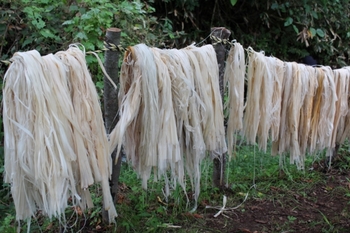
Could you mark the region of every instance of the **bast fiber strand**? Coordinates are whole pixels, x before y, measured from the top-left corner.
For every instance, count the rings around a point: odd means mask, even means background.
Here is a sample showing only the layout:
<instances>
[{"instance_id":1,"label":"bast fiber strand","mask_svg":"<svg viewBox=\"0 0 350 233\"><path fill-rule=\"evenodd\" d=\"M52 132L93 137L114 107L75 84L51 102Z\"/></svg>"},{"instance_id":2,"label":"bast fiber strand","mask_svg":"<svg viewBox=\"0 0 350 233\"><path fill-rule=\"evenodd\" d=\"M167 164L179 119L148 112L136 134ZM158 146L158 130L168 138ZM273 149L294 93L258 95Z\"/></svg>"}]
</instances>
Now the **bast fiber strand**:
<instances>
[{"instance_id":1,"label":"bast fiber strand","mask_svg":"<svg viewBox=\"0 0 350 233\"><path fill-rule=\"evenodd\" d=\"M114 218L117 216L112 197L110 194L109 179L112 172L112 164L107 137L102 116L102 112L100 107L99 98L85 61L85 56L81 50L75 46L71 46L67 51L62 51L55 54L57 56L65 63L69 70L68 74L70 86L70 91L74 109L83 138L83 142L86 149L87 162L86 166L81 166L79 163L80 169L81 177L85 177L82 170L87 170L89 165L95 182L100 182L102 187L103 195L103 201L104 209L108 212L109 222L114 222ZM79 187L83 190L87 190L82 181Z\"/></svg>"},{"instance_id":2,"label":"bast fiber strand","mask_svg":"<svg viewBox=\"0 0 350 233\"><path fill-rule=\"evenodd\" d=\"M236 42L231 48L227 57L224 75L224 86L228 88L228 102L226 107L228 110L227 135L227 144L228 152L229 156L232 156L233 152L236 142L237 133L241 131L243 127L244 98L244 87L246 66L245 59L245 55L243 47L240 43Z\"/></svg>"},{"instance_id":3,"label":"bast fiber strand","mask_svg":"<svg viewBox=\"0 0 350 233\"><path fill-rule=\"evenodd\" d=\"M60 66L61 70L45 62L37 51L17 52L11 60L13 62L5 74L5 82L3 102L3 111L5 151L5 182L11 183L11 190L16 210L16 220L27 219L34 215L39 208L46 216L55 217L63 213L67 205L67 200L71 194L79 197L75 186L74 169L77 156L74 149L72 128L77 127L77 122L71 102L67 84L67 78L64 67ZM59 92L62 105L58 104L57 97L54 93ZM56 71L52 73L47 71L52 69ZM50 73L57 77L51 77Z\"/></svg>"},{"instance_id":4,"label":"bast fiber strand","mask_svg":"<svg viewBox=\"0 0 350 233\"><path fill-rule=\"evenodd\" d=\"M227 151L224 126L222 102L219 89L218 78L218 68L215 51L212 46L206 46L200 47L190 46L180 50L174 49L164 49L150 48L143 44L140 44L129 48L125 54L121 70L119 99L120 103L120 119L117 125L110 135L110 151L117 147L119 152L123 146L127 157L142 180L143 187L147 189L147 182L153 172L156 179L164 175L166 179L166 195L169 195L171 181L180 184L185 191L185 170L195 194L194 198L197 205L200 188L200 165L208 150L216 155ZM167 174L171 174L170 180ZM167 173L170 168L171 172Z\"/></svg>"},{"instance_id":5,"label":"bast fiber strand","mask_svg":"<svg viewBox=\"0 0 350 233\"><path fill-rule=\"evenodd\" d=\"M60 217L68 205L68 200L72 197L73 205L78 205L83 209L93 206L88 187L95 182L101 182L104 196L104 205L109 214L109 221L113 222L117 214L110 195L108 181L110 174L110 157L108 146L107 136L104 130L102 116L96 91L86 66L84 55L79 49L73 47L64 52L60 52L56 55L51 54L41 57L37 51L32 51L15 54L12 59L13 62L5 74L3 109L5 148L5 182L11 183L11 191L15 202L17 220L28 219L39 210L50 217Z\"/></svg>"}]
</instances>

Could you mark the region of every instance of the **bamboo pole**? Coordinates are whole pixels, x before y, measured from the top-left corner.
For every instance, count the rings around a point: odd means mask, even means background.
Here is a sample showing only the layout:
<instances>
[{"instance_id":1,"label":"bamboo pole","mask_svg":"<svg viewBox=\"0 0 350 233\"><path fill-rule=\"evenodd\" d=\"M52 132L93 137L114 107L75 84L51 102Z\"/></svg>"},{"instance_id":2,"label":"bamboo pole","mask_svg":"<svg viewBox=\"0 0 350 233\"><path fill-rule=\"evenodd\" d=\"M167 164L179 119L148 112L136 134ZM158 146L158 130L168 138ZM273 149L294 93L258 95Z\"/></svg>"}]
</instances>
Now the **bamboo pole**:
<instances>
[{"instance_id":1,"label":"bamboo pole","mask_svg":"<svg viewBox=\"0 0 350 233\"><path fill-rule=\"evenodd\" d=\"M108 77L104 77L104 116L106 131L108 135L116 125L119 119L118 114L118 90L115 89L107 78ZM105 51L105 63L104 65L107 73L116 85L119 83L119 73L118 63L120 51L116 50L110 50ZM121 163L121 155L116 163L115 161L116 155L116 150L111 153L113 163L111 181L110 179L111 192L115 205L117 201L117 194L119 177L120 173ZM111 45L119 45L120 41L121 33L121 29L117 28L109 28L106 33L105 42Z\"/></svg>"},{"instance_id":2,"label":"bamboo pole","mask_svg":"<svg viewBox=\"0 0 350 233\"><path fill-rule=\"evenodd\" d=\"M219 69L219 81L220 91L222 99L222 105L224 102L224 75L226 55L226 49L223 43L218 43L215 39L212 41L217 57L217 58ZM224 184L224 179L226 159L226 153L219 155L219 157L218 158L214 158L213 163L214 164L213 171L213 185L216 187L222 187ZM223 41L224 40L228 40L231 34L231 32L227 29L223 27L213 27L211 30L211 35ZM226 127L226 122L225 125Z\"/></svg>"}]
</instances>

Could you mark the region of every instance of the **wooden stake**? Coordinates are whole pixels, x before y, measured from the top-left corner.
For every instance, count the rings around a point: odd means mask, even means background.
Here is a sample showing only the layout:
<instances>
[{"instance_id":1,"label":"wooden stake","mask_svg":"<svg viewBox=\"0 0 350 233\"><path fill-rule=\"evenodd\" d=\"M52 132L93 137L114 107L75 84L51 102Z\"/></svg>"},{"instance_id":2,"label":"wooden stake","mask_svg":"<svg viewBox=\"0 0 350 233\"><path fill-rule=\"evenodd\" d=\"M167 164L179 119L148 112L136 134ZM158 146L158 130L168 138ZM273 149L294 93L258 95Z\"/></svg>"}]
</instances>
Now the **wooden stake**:
<instances>
[{"instance_id":1,"label":"wooden stake","mask_svg":"<svg viewBox=\"0 0 350 233\"><path fill-rule=\"evenodd\" d=\"M119 119L118 114L118 90L115 89L107 78L108 77L104 77L104 116L106 131L108 135L116 125ZM105 63L104 65L107 73L116 85L119 83L119 73L118 63L120 51L116 50L109 50L105 52ZM117 194L121 163L121 155L116 163L115 161L116 153L114 150L111 155L113 163L111 181L110 179L111 192L115 205L117 201ZM107 44L119 46L121 34L121 29L117 28L110 28L107 29L105 41Z\"/></svg>"},{"instance_id":2,"label":"wooden stake","mask_svg":"<svg viewBox=\"0 0 350 233\"><path fill-rule=\"evenodd\" d=\"M216 53L219 67L219 81L220 91L222 99L222 105L224 102L224 75L226 55L226 49L225 45L221 42L222 43L217 43L217 41L213 39L212 43ZM213 172L213 185L216 187L222 187L224 184L224 179L226 159L226 153L218 156L220 157L213 160L214 165ZM223 27L215 27L211 29L211 35L221 40L221 41L226 40L228 40L231 34L231 32L227 29Z\"/></svg>"}]
</instances>

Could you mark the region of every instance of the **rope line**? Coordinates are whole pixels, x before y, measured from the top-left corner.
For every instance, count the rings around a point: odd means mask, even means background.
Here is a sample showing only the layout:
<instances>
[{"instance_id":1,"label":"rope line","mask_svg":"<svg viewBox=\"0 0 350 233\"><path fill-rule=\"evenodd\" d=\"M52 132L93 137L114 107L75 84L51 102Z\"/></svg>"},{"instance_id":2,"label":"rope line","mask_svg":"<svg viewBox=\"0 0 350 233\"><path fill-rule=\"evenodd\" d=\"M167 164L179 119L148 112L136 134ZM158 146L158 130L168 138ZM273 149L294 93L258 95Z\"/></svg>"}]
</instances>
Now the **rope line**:
<instances>
[{"instance_id":1,"label":"rope line","mask_svg":"<svg viewBox=\"0 0 350 233\"><path fill-rule=\"evenodd\" d=\"M228 39L222 39L218 37L211 35L210 36L211 40L213 41L212 45L222 44L227 45L233 46L233 44L234 46L233 41L229 41Z\"/></svg>"},{"instance_id":2,"label":"rope line","mask_svg":"<svg viewBox=\"0 0 350 233\"><path fill-rule=\"evenodd\" d=\"M118 52L124 53L125 51L125 47L124 49L122 45L115 45L115 44L104 41L104 45L102 49L91 52L87 52L87 54L99 53L107 51L120 51ZM6 65L10 65L12 62L9 60L0 60L0 62Z\"/></svg>"},{"instance_id":3,"label":"rope line","mask_svg":"<svg viewBox=\"0 0 350 233\"><path fill-rule=\"evenodd\" d=\"M115 45L115 44L104 41L104 45L102 49L90 52L86 52L88 53L86 54L99 53L107 51L118 51L122 53L123 53L127 50L121 45ZM209 36L212 41L212 45L222 44L227 45L234 46L234 44L232 44L236 41L230 41L227 39L222 39L213 35L209 35L206 39L207 39ZM0 62L6 65L10 65L12 62L9 60L0 60ZM203 42L203 41L199 43L199 44Z\"/></svg>"}]
</instances>

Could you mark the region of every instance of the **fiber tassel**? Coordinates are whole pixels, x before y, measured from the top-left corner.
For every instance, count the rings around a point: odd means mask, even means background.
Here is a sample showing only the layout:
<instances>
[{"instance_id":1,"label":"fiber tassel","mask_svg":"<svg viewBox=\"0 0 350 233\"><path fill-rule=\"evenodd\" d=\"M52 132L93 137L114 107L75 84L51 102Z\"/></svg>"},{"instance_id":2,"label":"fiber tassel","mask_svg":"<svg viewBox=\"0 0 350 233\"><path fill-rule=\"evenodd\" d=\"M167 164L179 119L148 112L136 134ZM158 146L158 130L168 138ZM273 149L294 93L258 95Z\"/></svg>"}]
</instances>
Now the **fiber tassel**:
<instances>
[{"instance_id":1,"label":"fiber tassel","mask_svg":"<svg viewBox=\"0 0 350 233\"><path fill-rule=\"evenodd\" d=\"M231 158L233 153L233 149L236 144L236 134L243 129L243 123L244 101L244 85L246 68L245 59L245 55L243 47L241 44L236 42L230 49L226 63L224 77L225 88L228 84L228 101L227 105L228 111L229 117L228 115L227 131L228 153Z\"/></svg>"}]
</instances>

